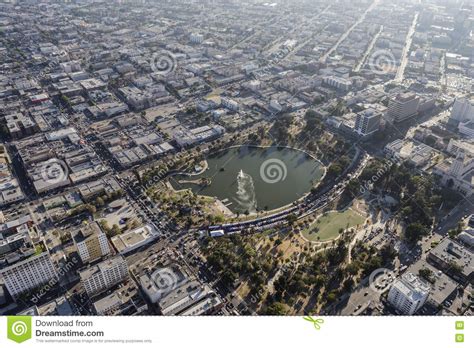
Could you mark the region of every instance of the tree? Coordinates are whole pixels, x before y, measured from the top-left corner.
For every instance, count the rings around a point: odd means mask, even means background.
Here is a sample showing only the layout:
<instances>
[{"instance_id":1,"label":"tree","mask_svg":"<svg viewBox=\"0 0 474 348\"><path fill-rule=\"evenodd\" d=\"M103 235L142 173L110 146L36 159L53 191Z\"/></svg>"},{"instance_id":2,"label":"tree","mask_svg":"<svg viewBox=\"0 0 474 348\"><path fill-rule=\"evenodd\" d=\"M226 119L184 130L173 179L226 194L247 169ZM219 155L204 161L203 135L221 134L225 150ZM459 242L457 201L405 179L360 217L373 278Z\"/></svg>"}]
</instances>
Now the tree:
<instances>
[{"instance_id":1,"label":"tree","mask_svg":"<svg viewBox=\"0 0 474 348\"><path fill-rule=\"evenodd\" d=\"M97 208L93 205L92 204L88 204L87 203L86 208L91 215L95 214L97 212Z\"/></svg>"},{"instance_id":2,"label":"tree","mask_svg":"<svg viewBox=\"0 0 474 348\"><path fill-rule=\"evenodd\" d=\"M273 126L274 131L277 138L280 142L285 142L289 140L290 136L289 130L294 121L294 116L293 116L289 114L284 114L276 120Z\"/></svg>"},{"instance_id":3,"label":"tree","mask_svg":"<svg viewBox=\"0 0 474 348\"><path fill-rule=\"evenodd\" d=\"M333 303L337 298L337 294L333 291L332 291L327 295L326 299L328 303Z\"/></svg>"},{"instance_id":4,"label":"tree","mask_svg":"<svg viewBox=\"0 0 474 348\"><path fill-rule=\"evenodd\" d=\"M343 170L339 164L334 164L334 163L330 165L328 169L327 174L329 178L336 178L340 175L341 175Z\"/></svg>"},{"instance_id":5,"label":"tree","mask_svg":"<svg viewBox=\"0 0 474 348\"><path fill-rule=\"evenodd\" d=\"M265 311L264 310L264 315L279 315L281 316L286 314L288 312L287 311L284 304L280 302L274 302L274 303L267 307Z\"/></svg>"},{"instance_id":6,"label":"tree","mask_svg":"<svg viewBox=\"0 0 474 348\"><path fill-rule=\"evenodd\" d=\"M112 236L120 235L121 231L120 227L116 224L115 223L112 227L111 232Z\"/></svg>"},{"instance_id":7,"label":"tree","mask_svg":"<svg viewBox=\"0 0 474 348\"><path fill-rule=\"evenodd\" d=\"M104 200L100 197L97 197L95 202L96 207L103 207L105 203L104 204Z\"/></svg>"},{"instance_id":8,"label":"tree","mask_svg":"<svg viewBox=\"0 0 474 348\"><path fill-rule=\"evenodd\" d=\"M353 276L357 274L359 271L359 263L357 262L352 262L346 266L346 270L349 274Z\"/></svg>"},{"instance_id":9,"label":"tree","mask_svg":"<svg viewBox=\"0 0 474 348\"><path fill-rule=\"evenodd\" d=\"M320 119L318 118L317 113L313 110L309 109L305 114L304 118L305 118L306 123L304 131L308 133L312 133L315 135L321 134L324 129L324 126Z\"/></svg>"},{"instance_id":10,"label":"tree","mask_svg":"<svg viewBox=\"0 0 474 348\"><path fill-rule=\"evenodd\" d=\"M294 226L294 225L297 220L297 216L294 214L289 214L287 217L287 221L290 226Z\"/></svg>"},{"instance_id":11,"label":"tree","mask_svg":"<svg viewBox=\"0 0 474 348\"><path fill-rule=\"evenodd\" d=\"M2 135L2 137L5 137L9 135L10 133L8 127L7 128L6 124L2 123L0 125L0 135Z\"/></svg>"},{"instance_id":12,"label":"tree","mask_svg":"<svg viewBox=\"0 0 474 348\"><path fill-rule=\"evenodd\" d=\"M423 278L429 282L432 283L434 282L432 276L433 276L433 272L429 269L425 268L423 268L419 270L418 274Z\"/></svg>"},{"instance_id":13,"label":"tree","mask_svg":"<svg viewBox=\"0 0 474 348\"><path fill-rule=\"evenodd\" d=\"M404 237L409 243L413 243L413 244L419 241L425 236L429 234L428 228L427 228L422 224L418 222L416 222L408 225L405 231Z\"/></svg>"},{"instance_id":14,"label":"tree","mask_svg":"<svg viewBox=\"0 0 474 348\"><path fill-rule=\"evenodd\" d=\"M69 105L69 98L67 96L63 95L60 96L62 97L60 97L63 103L67 105Z\"/></svg>"},{"instance_id":15,"label":"tree","mask_svg":"<svg viewBox=\"0 0 474 348\"><path fill-rule=\"evenodd\" d=\"M360 188L361 186L359 181L354 179L351 179L346 187L346 191L351 194L351 195L356 196L360 193Z\"/></svg>"},{"instance_id":16,"label":"tree","mask_svg":"<svg viewBox=\"0 0 474 348\"><path fill-rule=\"evenodd\" d=\"M389 244L383 246L380 252L380 254L382 258L384 264L391 263L392 263L395 258L397 254L397 253L393 245Z\"/></svg>"},{"instance_id":17,"label":"tree","mask_svg":"<svg viewBox=\"0 0 474 348\"><path fill-rule=\"evenodd\" d=\"M67 232L63 234L60 238L61 243L63 244L70 240L71 240L72 236L70 232Z\"/></svg>"},{"instance_id":18,"label":"tree","mask_svg":"<svg viewBox=\"0 0 474 348\"><path fill-rule=\"evenodd\" d=\"M431 146L431 147L435 145L437 140L433 135L428 135L425 139L425 143L430 146Z\"/></svg>"},{"instance_id":19,"label":"tree","mask_svg":"<svg viewBox=\"0 0 474 348\"><path fill-rule=\"evenodd\" d=\"M110 230L110 226L109 228L108 223L106 220L100 220L99 223L99 225L103 231L107 231Z\"/></svg>"},{"instance_id":20,"label":"tree","mask_svg":"<svg viewBox=\"0 0 474 348\"><path fill-rule=\"evenodd\" d=\"M344 292L348 292L352 290L355 284L353 278L348 278L344 281L343 286L343 288Z\"/></svg>"}]
</instances>

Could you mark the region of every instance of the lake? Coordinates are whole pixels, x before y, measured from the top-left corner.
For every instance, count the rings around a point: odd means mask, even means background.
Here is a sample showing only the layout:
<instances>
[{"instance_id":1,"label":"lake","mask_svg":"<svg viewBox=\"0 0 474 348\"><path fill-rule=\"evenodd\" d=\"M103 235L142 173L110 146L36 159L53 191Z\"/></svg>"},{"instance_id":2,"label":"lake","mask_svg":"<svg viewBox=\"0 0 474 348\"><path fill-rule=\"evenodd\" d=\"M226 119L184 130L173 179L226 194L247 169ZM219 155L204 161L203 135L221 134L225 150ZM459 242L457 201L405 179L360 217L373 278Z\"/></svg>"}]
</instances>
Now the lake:
<instances>
[{"instance_id":1,"label":"lake","mask_svg":"<svg viewBox=\"0 0 474 348\"><path fill-rule=\"evenodd\" d=\"M171 178L170 181L174 189L191 189L194 193L219 198L233 213L252 213L258 210L271 210L285 206L297 200L310 191L312 187L320 181L325 171L324 166L317 160L300 150L280 147L271 147L267 148L246 146L228 148L207 157L208 169L198 175L177 175Z\"/></svg>"}]
</instances>

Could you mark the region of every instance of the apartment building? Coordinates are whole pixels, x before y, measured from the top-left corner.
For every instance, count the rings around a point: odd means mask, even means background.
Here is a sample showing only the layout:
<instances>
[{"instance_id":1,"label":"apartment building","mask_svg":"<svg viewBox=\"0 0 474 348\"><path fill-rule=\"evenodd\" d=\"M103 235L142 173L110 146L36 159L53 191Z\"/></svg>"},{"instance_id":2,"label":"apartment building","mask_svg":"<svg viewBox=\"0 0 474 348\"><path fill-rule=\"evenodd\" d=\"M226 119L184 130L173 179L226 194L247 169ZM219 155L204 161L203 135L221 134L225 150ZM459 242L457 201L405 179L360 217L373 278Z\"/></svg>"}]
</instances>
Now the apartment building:
<instances>
[{"instance_id":1,"label":"apartment building","mask_svg":"<svg viewBox=\"0 0 474 348\"><path fill-rule=\"evenodd\" d=\"M392 285L388 294L388 302L403 314L412 315L424 305L429 295L430 287L419 278L412 273L405 273L401 278L396 280Z\"/></svg>"},{"instance_id":2,"label":"apartment building","mask_svg":"<svg viewBox=\"0 0 474 348\"><path fill-rule=\"evenodd\" d=\"M90 262L94 261L110 253L110 249L107 237L102 231L99 226L96 222L95 222L82 227L78 230L72 233L73 235L73 240L76 247L79 255L83 263Z\"/></svg>"},{"instance_id":3,"label":"apartment building","mask_svg":"<svg viewBox=\"0 0 474 348\"><path fill-rule=\"evenodd\" d=\"M354 129L357 134L363 137L368 136L378 131L380 126L380 123L382 115L381 113L371 108L365 110L358 113L356 117L355 127Z\"/></svg>"},{"instance_id":4,"label":"apartment building","mask_svg":"<svg viewBox=\"0 0 474 348\"><path fill-rule=\"evenodd\" d=\"M16 300L20 295L47 283L51 280L57 277L56 269L50 257L49 252L45 251L37 255L33 255L25 259L0 270L0 275L4 278L6 287L11 296Z\"/></svg>"},{"instance_id":5,"label":"apartment building","mask_svg":"<svg viewBox=\"0 0 474 348\"><path fill-rule=\"evenodd\" d=\"M89 296L94 296L104 291L126 279L128 275L128 267L125 259L120 256L117 256L101 262L79 272L81 283Z\"/></svg>"}]
</instances>

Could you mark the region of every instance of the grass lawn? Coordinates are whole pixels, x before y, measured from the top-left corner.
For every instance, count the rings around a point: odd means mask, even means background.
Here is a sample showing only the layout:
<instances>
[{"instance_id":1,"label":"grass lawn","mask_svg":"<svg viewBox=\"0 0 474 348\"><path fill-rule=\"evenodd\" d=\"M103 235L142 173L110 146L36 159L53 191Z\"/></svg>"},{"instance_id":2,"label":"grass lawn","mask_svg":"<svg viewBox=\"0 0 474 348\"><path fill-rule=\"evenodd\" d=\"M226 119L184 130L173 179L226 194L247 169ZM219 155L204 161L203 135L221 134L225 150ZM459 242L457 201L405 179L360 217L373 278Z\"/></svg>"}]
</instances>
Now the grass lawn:
<instances>
[{"instance_id":1,"label":"grass lawn","mask_svg":"<svg viewBox=\"0 0 474 348\"><path fill-rule=\"evenodd\" d=\"M330 212L325 215L327 216L320 216L317 221L308 228L302 231L303 237L311 241L319 241L324 242L335 238L339 235L339 231L341 228L346 229L361 224L365 221L365 217L362 216L350 209L348 209L342 212Z\"/></svg>"}]
</instances>

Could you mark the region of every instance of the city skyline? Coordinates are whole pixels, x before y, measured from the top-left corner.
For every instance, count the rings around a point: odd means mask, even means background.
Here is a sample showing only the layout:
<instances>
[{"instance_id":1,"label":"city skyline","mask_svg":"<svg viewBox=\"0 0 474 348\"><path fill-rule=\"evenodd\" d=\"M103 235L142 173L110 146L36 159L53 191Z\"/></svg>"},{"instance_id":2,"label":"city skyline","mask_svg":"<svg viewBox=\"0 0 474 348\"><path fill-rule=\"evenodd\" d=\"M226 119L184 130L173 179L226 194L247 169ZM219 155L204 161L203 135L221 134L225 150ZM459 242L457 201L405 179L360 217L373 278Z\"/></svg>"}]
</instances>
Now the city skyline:
<instances>
[{"instance_id":1,"label":"city skyline","mask_svg":"<svg viewBox=\"0 0 474 348\"><path fill-rule=\"evenodd\" d=\"M338 0L253 1L227 0L46 0L0 1L0 312L4 315L83 315L87 316L182 315L244 315L333 316L388 315L471 316L473 311L474 171L474 4L458 0Z\"/></svg>"}]
</instances>

